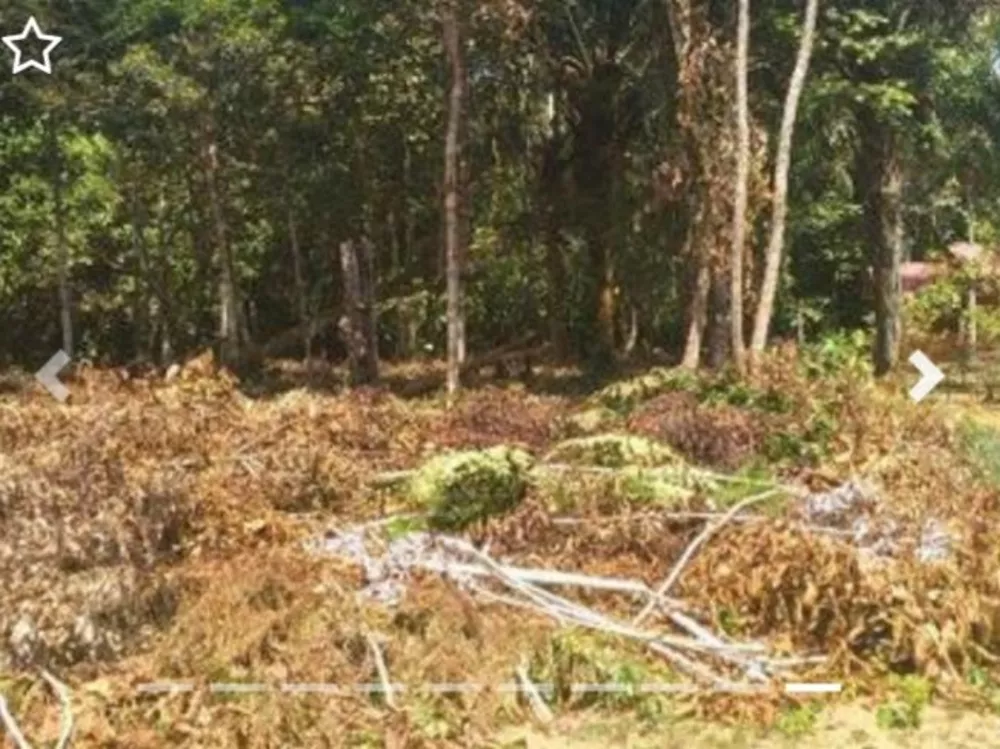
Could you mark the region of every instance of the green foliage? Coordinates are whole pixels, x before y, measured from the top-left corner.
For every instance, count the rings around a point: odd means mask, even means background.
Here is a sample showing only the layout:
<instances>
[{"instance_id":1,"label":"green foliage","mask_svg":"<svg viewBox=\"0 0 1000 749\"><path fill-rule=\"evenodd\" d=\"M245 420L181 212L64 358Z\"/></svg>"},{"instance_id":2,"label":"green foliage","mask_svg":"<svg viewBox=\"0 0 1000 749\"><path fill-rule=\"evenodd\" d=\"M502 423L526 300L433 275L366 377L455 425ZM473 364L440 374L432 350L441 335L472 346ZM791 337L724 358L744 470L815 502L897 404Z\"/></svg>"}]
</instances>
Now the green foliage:
<instances>
[{"instance_id":1,"label":"green foliage","mask_svg":"<svg viewBox=\"0 0 1000 749\"><path fill-rule=\"evenodd\" d=\"M559 426L560 431L568 438L591 435L603 431L608 431L609 427L616 423L619 417L617 412L604 406L596 406L567 416Z\"/></svg>"},{"instance_id":2,"label":"green foliage","mask_svg":"<svg viewBox=\"0 0 1000 749\"><path fill-rule=\"evenodd\" d=\"M587 437L573 438L559 443L552 449L547 458L549 462L594 466L607 468L673 466L680 466L684 464L683 459L669 447L641 437L622 434L605 434Z\"/></svg>"},{"instance_id":3,"label":"green foliage","mask_svg":"<svg viewBox=\"0 0 1000 749\"><path fill-rule=\"evenodd\" d=\"M675 677L669 670L641 655L623 651L621 644L605 636L576 631L559 631L552 636L546 648L535 653L530 661L530 676L536 682L553 684L555 699L573 709L633 710L642 722L654 723L670 713L668 695L642 691L638 688L642 683L674 681ZM606 691L574 691L573 685L613 685Z\"/></svg>"},{"instance_id":4,"label":"green foliage","mask_svg":"<svg viewBox=\"0 0 1000 749\"><path fill-rule=\"evenodd\" d=\"M964 419L959 425L958 433L960 444L972 464L980 473L986 481L995 486L1000 486L1000 432L993 426L971 419Z\"/></svg>"},{"instance_id":5,"label":"green foliage","mask_svg":"<svg viewBox=\"0 0 1000 749\"><path fill-rule=\"evenodd\" d=\"M802 351L801 362L807 375L816 378L830 377L835 374L843 376L862 375L868 374L871 370L870 364L871 336L867 331L857 330L853 331L841 331L824 336L819 342L805 346Z\"/></svg>"},{"instance_id":6,"label":"green foliage","mask_svg":"<svg viewBox=\"0 0 1000 749\"><path fill-rule=\"evenodd\" d=\"M790 738L801 739L809 735L815 730L821 710L820 706L816 704L804 704L783 710L776 723L776 729L784 735Z\"/></svg>"},{"instance_id":7,"label":"green foliage","mask_svg":"<svg viewBox=\"0 0 1000 749\"><path fill-rule=\"evenodd\" d=\"M453 530L463 528L474 522L509 511L520 501L527 487L527 473L533 461L529 454L513 448L498 446L487 450L449 453L431 459L416 472L409 485L409 497L419 506L429 513L429 524L431 528Z\"/></svg>"},{"instance_id":8,"label":"green foliage","mask_svg":"<svg viewBox=\"0 0 1000 749\"><path fill-rule=\"evenodd\" d=\"M909 300L906 309L907 321L910 329L917 333L928 334L938 333L950 329L956 329L958 321L963 316L964 302L964 286L958 277L949 277L922 289Z\"/></svg>"},{"instance_id":9,"label":"green foliage","mask_svg":"<svg viewBox=\"0 0 1000 749\"><path fill-rule=\"evenodd\" d=\"M787 413L792 406L787 396L773 389L759 389L750 384L730 370L720 374L701 374L680 368L655 368L639 376L610 384L593 395L591 399L594 403L617 412L627 414L646 401L669 392L685 392L695 394L701 402L708 404L723 404L775 413Z\"/></svg>"},{"instance_id":10,"label":"green foliage","mask_svg":"<svg viewBox=\"0 0 1000 749\"><path fill-rule=\"evenodd\" d=\"M392 518L385 528L386 536L390 541L398 539L409 535L413 533L427 530L428 526L428 522L426 518L420 517L414 517L402 516Z\"/></svg>"},{"instance_id":11,"label":"green foliage","mask_svg":"<svg viewBox=\"0 0 1000 749\"><path fill-rule=\"evenodd\" d=\"M925 677L914 675L908 675L901 677L895 677L893 687L897 697L879 706L876 712L876 720L879 726L886 729L910 729L919 728L925 707L929 704L934 691L933 684Z\"/></svg>"},{"instance_id":12,"label":"green foliage","mask_svg":"<svg viewBox=\"0 0 1000 749\"><path fill-rule=\"evenodd\" d=\"M41 23L68 35L55 54L60 75L37 87L9 76L0 83L0 319L0 358L35 367L59 340L59 281L63 277L82 354L120 363L137 356L165 362L216 342L222 261L229 255L248 337L262 344L305 322L333 317L343 304L336 248L342 240L366 235L373 242L381 312L379 335L384 356L444 353L441 156L447 82L436 1L284 3L271 0L108 0L95 4L31 7ZM640 349L681 348L688 291L689 168L676 118L679 86L665 16L653 3L580 1L541 3L523 16L510 3L487 4L464 18L470 85L465 162L472 185L462 227L469 240L465 303L470 354L523 338L563 335L578 355L598 352L595 301L605 280L614 299L618 344L626 340L634 310ZM976 4L838 1L824 6L795 138L787 248L774 328L779 335L861 328L870 303L861 292L870 247L856 184L862 115L870 115L899 135L906 179L908 245L917 259L971 234L986 244L1000 237L996 135L1000 130L1000 86L987 74L998 20ZM752 109L764 132L776 132L799 26L800 8L766 1L755 12ZM781 395L755 393L723 378L709 382L666 370L599 396L597 402L623 413L656 393L688 389L706 401L781 411ZM913 309L913 323L935 329L957 323L955 289L941 288L923 297ZM984 343L1000 335L998 317L984 307L976 314ZM337 358L342 344L319 330L315 348ZM714 19L705 30L725 49L731 29ZM752 228L755 248L764 246L766 209Z\"/></svg>"},{"instance_id":13,"label":"green foliage","mask_svg":"<svg viewBox=\"0 0 1000 749\"><path fill-rule=\"evenodd\" d=\"M678 391L689 391L697 387L698 379L696 374L684 369L676 368L656 368L638 377L612 383L594 394L591 399L594 403L621 413L627 413L641 403L666 392Z\"/></svg>"}]
</instances>

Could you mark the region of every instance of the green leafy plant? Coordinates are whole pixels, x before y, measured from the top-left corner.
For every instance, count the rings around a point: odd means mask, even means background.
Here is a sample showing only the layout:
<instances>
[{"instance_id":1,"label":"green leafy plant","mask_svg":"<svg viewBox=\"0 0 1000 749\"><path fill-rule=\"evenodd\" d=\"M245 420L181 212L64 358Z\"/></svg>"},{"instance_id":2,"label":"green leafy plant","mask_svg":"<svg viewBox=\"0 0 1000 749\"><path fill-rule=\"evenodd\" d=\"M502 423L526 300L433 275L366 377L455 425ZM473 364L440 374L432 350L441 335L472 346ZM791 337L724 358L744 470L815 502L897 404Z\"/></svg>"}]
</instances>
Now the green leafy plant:
<instances>
[{"instance_id":1,"label":"green leafy plant","mask_svg":"<svg viewBox=\"0 0 1000 749\"><path fill-rule=\"evenodd\" d=\"M876 721L880 727L888 729L914 729L920 726L924 710L929 703L933 694L933 684L925 677L911 674L893 679L896 697L878 707L876 711Z\"/></svg>"},{"instance_id":2,"label":"green leafy plant","mask_svg":"<svg viewBox=\"0 0 1000 749\"><path fill-rule=\"evenodd\" d=\"M780 715L776 724L776 729L785 736L798 739L810 734L816 727L820 711L819 707L814 704L805 704L792 707L783 711Z\"/></svg>"}]
</instances>

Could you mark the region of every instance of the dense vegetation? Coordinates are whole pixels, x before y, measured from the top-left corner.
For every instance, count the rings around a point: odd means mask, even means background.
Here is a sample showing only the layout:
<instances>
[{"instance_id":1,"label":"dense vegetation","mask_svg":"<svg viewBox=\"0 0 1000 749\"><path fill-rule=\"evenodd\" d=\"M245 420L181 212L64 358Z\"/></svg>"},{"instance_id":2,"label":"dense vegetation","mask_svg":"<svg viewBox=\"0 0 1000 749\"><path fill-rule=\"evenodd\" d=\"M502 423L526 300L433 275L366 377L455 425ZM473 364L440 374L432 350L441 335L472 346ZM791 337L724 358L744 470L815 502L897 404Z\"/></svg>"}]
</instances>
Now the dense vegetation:
<instances>
[{"instance_id":1,"label":"dense vegetation","mask_svg":"<svg viewBox=\"0 0 1000 749\"><path fill-rule=\"evenodd\" d=\"M598 365L633 351L660 349L688 363L722 364L762 333L811 335L845 327L877 330L880 372L892 368L898 347L898 263L931 255L959 238L992 242L1000 215L994 146L1000 124L1000 86L990 73L996 22L991 3L825 0L820 6L790 153L787 232L773 232L780 175L774 176L786 96L808 14L804 3L768 0L748 6L749 36L741 46L738 4L705 0L379 1L331 0L104 0L83 5L15 1L2 15L3 33L14 34L32 13L44 30L64 36L50 77L36 71L0 78L0 359L36 366L61 345L79 359L165 363L215 343L236 364L258 352L341 357L345 348L335 325L344 309L340 245L349 240L371 247L383 358L445 351L448 296L458 356L532 337ZM774 316L758 329L767 250L784 239ZM740 114L740 51L748 50L745 119Z\"/></svg>"}]
</instances>

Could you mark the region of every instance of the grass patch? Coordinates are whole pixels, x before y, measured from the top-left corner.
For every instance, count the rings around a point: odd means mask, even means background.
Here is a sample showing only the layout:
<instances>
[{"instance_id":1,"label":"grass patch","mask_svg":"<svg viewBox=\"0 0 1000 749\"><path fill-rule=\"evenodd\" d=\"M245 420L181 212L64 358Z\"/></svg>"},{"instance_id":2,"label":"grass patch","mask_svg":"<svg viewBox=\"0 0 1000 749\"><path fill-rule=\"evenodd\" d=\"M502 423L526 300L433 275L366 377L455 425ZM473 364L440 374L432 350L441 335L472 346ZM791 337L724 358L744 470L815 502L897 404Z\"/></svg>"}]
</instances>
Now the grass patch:
<instances>
[{"instance_id":1,"label":"grass patch","mask_svg":"<svg viewBox=\"0 0 1000 749\"><path fill-rule=\"evenodd\" d=\"M876 713L876 722L882 729L915 729L920 727L924 710L930 702L933 692L933 684L925 677L914 675L893 678L895 697L877 708Z\"/></svg>"},{"instance_id":2,"label":"grass patch","mask_svg":"<svg viewBox=\"0 0 1000 749\"><path fill-rule=\"evenodd\" d=\"M817 725L821 709L817 703L793 706L783 711L780 715L775 725L775 729L784 736L791 738L801 738L813 732Z\"/></svg>"},{"instance_id":3,"label":"grass patch","mask_svg":"<svg viewBox=\"0 0 1000 749\"><path fill-rule=\"evenodd\" d=\"M958 433L961 447L966 456L981 475L983 479L994 485L1000 486L1000 430L972 418L965 418L959 425Z\"/></svg>"}]
</instances>

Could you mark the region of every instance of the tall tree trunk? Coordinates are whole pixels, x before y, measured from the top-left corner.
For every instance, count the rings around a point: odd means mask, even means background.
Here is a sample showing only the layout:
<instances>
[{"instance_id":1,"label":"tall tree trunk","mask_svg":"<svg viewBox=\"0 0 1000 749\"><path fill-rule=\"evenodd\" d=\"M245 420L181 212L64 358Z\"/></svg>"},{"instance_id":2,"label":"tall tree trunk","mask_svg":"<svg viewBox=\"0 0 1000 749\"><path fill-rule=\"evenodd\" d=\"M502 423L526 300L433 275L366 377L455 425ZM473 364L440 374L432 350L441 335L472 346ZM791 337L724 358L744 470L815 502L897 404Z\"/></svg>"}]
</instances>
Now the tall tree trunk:
<instances>
[{"instance_id":1,"label":"tall tree trunk","mask_svg":"<svg viewBox=\"0 0 1000 749\"><path fill-rule=\"evenodd\" d=\"M544 239L548 289L548 310L549 338L552 345L555 358L562 362L569 354L569 333L566 272L560 208L564 199L564 167L559 158L560 138L552 115L546 125L547 139L542 150L538 199L542 212L542 222L541 233Z\"/></svg>"},{"instance_id":2,"label":"tall tree trunk","mask_svg":"<svg viewBox=\"0 0 1000 749\"><path fill-rule=\"evenodd\" d=\"M359 243L348 240L340 244L340 257L344 288L344 301L345 313L341 320L340 325L348 351L352 385L371 384L378 381L379 369L376 334L373 247L365 238Z\"/></svg>"},{"instance_id":3,"label":"tall tree trunk","mask_svg":"<svg viewBox=\"0 0 1000 749\"><path fill-rule=\"evenodd\" d=\"M690 369L695 369L700 365L702 343L707 322L707 316L710 280L710 275L707 263L699 262L700 258L694 258L698 268L692 273L692 282L689 300L687 307L687 331L684 350L682 355L681 366Z\"/></svg>"},{"instance_id":4,"label":"tall tree trunk","mask_svg":"<svg viewBox=\"0 0 1000 749\"><path fill-rule=\"evenodd\" d=\"M303 352L307 369L311 367L312 357L312 343L314 331L312 327L304 275L304 266L297 225L294 209L289 197L287 212L287 221L290 245L292 255L295 290L299 323L303 332Z\"/></svg>"},{"instance_id":5,"label":"tall tree trunk","mask_svg":"<svg viewBox=\"0 0 1000 749\"><path fill-rule=\"evenodd\" d=\"M159 288L158 301L158 313L161 323L160 328L159 361L162 365L172 364L174 360L175 348L173 337L176 324L174 319L175 309L172 291L173 287L169 248L172 244L171 240L176 233L177 225L168 233L165 226L167 220L166 216L161 216L159 230L157 234L157 251Z\"/></svg>"},{"instance_id":6,"label":"tall tree trunk","mask_svg":"<svg viewBox=\"0 0 1000 749\"><path fill-rule=\"evenodd\" d=\"M729 311L731 324L731 347L734 363L739 371L743 373L745 366L745 351L743 319L743 261L746 239L746 216L748 200L748 188L750 165L750 128L747 84L748 66L750 14L749 0L739 0L737 51L736 55L737 163L734 197L734 207L730 269Z\"/></svg>"},{"instance_id":7,"label":"tall tree trunk","mask_svg":"<svg viewBox=\"0 0 1000 749\"><path fill-rule=\"evenodd\" d=\"M134 338L137 357L140 361L148 362L153 360L153 347L157 328L155 296L151 265L145 236L146 216L138 197L135 180L129 179L132 195L128 203L130 232L132 249L138 261L139 267L138 292L135 311L136 329Z\"/></svg>"},{"instance_id":8,"label":"tall tree trunk","mask_svg":"<svg viewBox=\"0 0 1000 749\"><path fill-rule=\"evenodd\" d=\"M450 68L450 83L445 141L444 190L444 214L447 293L447 392L452 396L460 387L461 366L465 351L465 337L463 301L462 296L463 266L467 253L466 243L468 238L464 218L466 185L462 182L467 170L463 167L464 149L463 139L467 83L463 30L455 4L447 1L442 9L442 30L444 46Z\"/></svg>"},{"instance_id":9,"label":"tall tree trunk","mask_svg":"<svg viewBox=\"0 0 1000 749\"><path fill-rule=\"evenodd\" d=\"M880 119L877 114L866 108L859 112L860 143L855 169L855 181L863 207L863 220L868 244L871 249L875 302L875 344L873 354L875 374L881 376L892 370L898 360L901 325L900 311L901 301L900 275L903 247L902 198L903 177L897 135L890 124Z\"/></svg>"},{"instance_id":10,"label":"tall tree trunk","mask_svg":"<svg viewBox=\"0 0 1000 749\"><path fill-rule=\"evenodd\" d=\"M726 272L726 264L719 262L711 269L708 300L707 357L708 368L720 370L732 356L732 310L731 287L728 281L730 276Z\"/></svg>"},{"instance_id":11,"label":"tall tree trunk","mask_svg":"<svg viewBox=\"0 0 1000 749\"><path fill-rule=\"evenodd\" d=\"M724 44L714 42L715 31L709 16L707 3L695 3L690 0L666 0L666 6L677 67L678 90L677 123L682 145L676 156L684 182L683 198L686 204L687 222L684 255L691 275L687 283L686 320L687 331L681 365L690 368L699 366L707 325L710 321L709 304L714 300L726 300L729 295L714 291L720 266L728 266L729 253L725 251L726 236L730 234L732 217L732 173L730 165L720 158L720 140L730 138L732 118L725 115L729 104L727 82L732 80L732 60ZM728 342L731 336L726 324L725 337Z\"/></svg>"},{"instance_id":12,"label":"tall tree trunk","mask_svg":"<svg viewBox=\"0 0 1000 749\"><path fill-rule=\"evenodd\" d=\"M558 227L553 225L556 221L551 214L546 217L547 226L545 231L546 243L546 264L548 273L549 299L548 309L549 337L556 360L563 361L569 354L566 271L562 240Z\"/></svg>"},{"instance_id":13,"label":"tall tree trunk","mask_svg":"<svg viewBox=\"0 0 1000 749\"><path fill-rule=\"evenodd\" d=\"M762 281L751 340L750 365L754 369L766 345L773 313L783 255L787 215L787 198L792 146L798 106L803 91L813 49L818 12L819 0L808 0L795 65L784 103L775 163L771 228L765 257Z\"/></svg>"},{"instance_id":14,"label":"tall tree trunk","mask_svg":"<svg viewBox=\"0 0 1000 749\"><path fill-rule=\"evenodd\" d=\"M213 126L209 123L204 126L202 147L203 164L219 278L219 303L220 307L218 332L221 345L221 364L237 369L242 368L244 355L243 338L244 326L241 322L241 312L238 287L232 253L228 238L228 230L218 182L219 163L217 146Z\"/></svg>"},{"instance_id":15,"label":"tall tree trunk","mask_svg":"<svg viewBox=\"0 0 1000 749\"><path fill-rule=\"evenodd\" d=\"M63 155L58 140L57 124L52 123L50 131L51 164L53 184L56 255L58 266L58 291L60 303L60 321L63 351L72 358L75 346L72 307L72 293L70 283L71 263L66 228L65 187L65 172Z\"/></svg>"}]
</instances>

